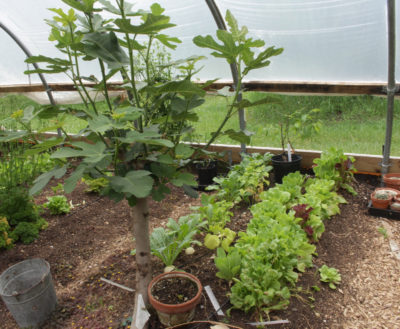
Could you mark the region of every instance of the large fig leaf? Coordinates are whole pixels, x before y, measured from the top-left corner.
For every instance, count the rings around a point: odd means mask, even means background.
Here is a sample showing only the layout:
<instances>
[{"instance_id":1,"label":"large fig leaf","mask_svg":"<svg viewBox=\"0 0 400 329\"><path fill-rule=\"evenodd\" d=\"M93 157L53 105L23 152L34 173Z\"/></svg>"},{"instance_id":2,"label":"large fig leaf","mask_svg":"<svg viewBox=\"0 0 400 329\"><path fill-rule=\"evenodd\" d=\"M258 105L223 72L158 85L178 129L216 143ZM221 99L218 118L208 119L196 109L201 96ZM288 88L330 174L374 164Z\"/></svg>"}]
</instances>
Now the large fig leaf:
<instances>
[{"instance_id":1,"label":"large fig leaf","mask_svg":"<svg viewBox=\"0 0 400 329\"><path fill-rule=\"evenodd\" d=\"M117 176L111 177L110 182L111 186L116 192L123 193L128 197L132 195L138 198L143 198L147 197L151 193L153 185L153 180L150 176L151 172L143 170L138 170L134 171L130 171L125 177Z\"/></svg>"},{"instance_id":2,"label":"large fig leaf","mask_svg":"<svg viewBox=\"0 0 400 329\"><path fill-rule=\"evenodd\" d=\"M114 32L104 33L95 32L93 33L86 34L83 40L85 44L84 48L86 53L91 56L102 60L107 63L110 69L116 69L121 68L129 64L129 59L128 57L119 44L118 40Z\"/></svg>"}]
</instances>

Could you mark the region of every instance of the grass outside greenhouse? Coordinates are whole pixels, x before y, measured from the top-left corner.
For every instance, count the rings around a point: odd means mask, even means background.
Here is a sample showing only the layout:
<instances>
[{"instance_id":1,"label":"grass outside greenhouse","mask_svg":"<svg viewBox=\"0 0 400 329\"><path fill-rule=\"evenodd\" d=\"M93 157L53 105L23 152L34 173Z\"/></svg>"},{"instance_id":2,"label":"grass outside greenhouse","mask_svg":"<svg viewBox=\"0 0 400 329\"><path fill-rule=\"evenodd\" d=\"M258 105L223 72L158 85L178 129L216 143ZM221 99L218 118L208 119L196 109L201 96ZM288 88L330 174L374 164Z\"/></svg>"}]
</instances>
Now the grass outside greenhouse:
<instances>
[{"instance_id":1,"label":"grass outside greenhouse","mask_svg":"<svg viewBox=\"0 0 400 329\"><path fill-rule=\"evenodd\" d=\"M340 147L345 153L352 153L381 155L385 138L386 116L386 98L366 95L360 96L296 96L276 95L281 105L262 105L246 110L247 130L254 133L248 146L280 147L280 134L279 123L282 119L282 113L290 113L297 110L306 111L313 109L320 109L316 117L321 123L320 130L305 137L299 137L293 141L294 148L301 149L325 151L332 147ZM200 120L194 123L196 134L186 136L186 141L197 142L204 142L208 140L212 132L216 130L217 124L224 117L226 109L226 100L222 97L210 95L206 97L206 102L196 110ZM1 125L8 128L21 128L9 126L7 118L15 111L30 105L39 107L37 103L22 95L8 95L0 98L0 117ZM396 99L395 103L391 155L400 157L400 101ZM71 133L77 133L86 126L85 121L69 115L65 120L65 129ZM250 92L245 95L249 100L254 101L262 97L263 93L255 92ZM239 125L237 115L229 120L226 127L236 129ZM216 140L217 143L228 144L234 143L229 137L223 136ZM48 124L36 120L33 124L34 128L39 130ZM106 109L106 103L99 102L101 108ZM79 108L79 104L69 106Z\"/></svg>"}]
</instances>

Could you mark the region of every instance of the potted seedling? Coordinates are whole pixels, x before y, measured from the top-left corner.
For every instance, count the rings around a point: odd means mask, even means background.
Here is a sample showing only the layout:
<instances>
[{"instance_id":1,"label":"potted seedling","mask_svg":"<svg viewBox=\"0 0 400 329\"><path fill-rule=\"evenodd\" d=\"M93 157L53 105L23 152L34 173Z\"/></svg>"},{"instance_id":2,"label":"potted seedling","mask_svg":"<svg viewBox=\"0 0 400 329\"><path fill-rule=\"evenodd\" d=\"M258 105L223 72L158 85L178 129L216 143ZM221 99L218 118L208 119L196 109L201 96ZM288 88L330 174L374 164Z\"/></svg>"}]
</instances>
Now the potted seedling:
<instances>
[{"instance_id":1,"label":"potted seedling","mask_svg":"<svg viewBox=\"0 0 400 329\"><path fill-rule=\"evenodd\" d=\"M148 296L150 303L156 311L161 323L166 326L173 326L191 321L194 317L196 305L199 303L202 295L202 285L198 278L189 273L175 271L160 274L151 281L148 287Z\"/></svg>"},{"instance_id":2,"label":"potted seedling","mask_svg":"<svg viewBox=\"0 0 400 329\"><path fill-rule=\"evenodd\" d=\"M212 184L213 184L213 180L217 175L217 160L208 159L196 162L195 165L196 171L198 175L198 186L199 190L203 190L208 186Z\"/></svg>"},{"instance_id":3,"label":"potted seedling","mask_svg":"<svg viewBox=\"0 0 400 329\"><path fill-rule=\"evenodd\" d=\"M390 205L391 204L393 199L400 194L400 191L390 188L378 188L371 194L371 198L372 204L374 208L383 209L387 209Z\"/></svg>"},{"instance_id":4,"label":"potted seedling","mask_svg":"<svg viewBox=\"0 0 400 329\"><path fill-rule=\"evenodd\" d=\"M218 170L218 159L223 157L224 153L220 153L210 152L205 150L201 150L202 155L205 155L200 159L195 161L195 168L198 175L198 190L205 190L206 187L214 183L213 179L217 176Z\"/></svg>"},{"instance_id":5,"label":"potted seedling","mask_svg":"<svg viewBox=\"0 0 400 329\"><path fill-rule=\"evenodd\" d=\"M282 183L282 178L289 173L299 171L301 168L301 162L302 158L301 155L295 153L292 142L296 138L307 138L311 133L319 131L321 123L316 119L316 115L319 111L319 109L313 109L307 112L300 110L287 114L283 114L282 119L279 123L280 136L282 149L282 153L272 157L272 163L274 171L276 183Z\"/></svg>"}]
</instances>

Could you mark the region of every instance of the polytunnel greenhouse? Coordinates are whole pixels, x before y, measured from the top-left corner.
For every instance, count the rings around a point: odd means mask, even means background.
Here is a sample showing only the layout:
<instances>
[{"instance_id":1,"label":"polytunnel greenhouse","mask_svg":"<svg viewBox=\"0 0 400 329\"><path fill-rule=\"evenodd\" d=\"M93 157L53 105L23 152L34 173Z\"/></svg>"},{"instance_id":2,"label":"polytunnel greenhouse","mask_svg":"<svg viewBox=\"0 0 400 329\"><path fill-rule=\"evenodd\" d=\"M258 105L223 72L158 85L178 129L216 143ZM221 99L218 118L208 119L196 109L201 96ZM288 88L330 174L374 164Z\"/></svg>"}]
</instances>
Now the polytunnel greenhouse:
<instances>
[{"instance_id":1,"label":"polytunnel greenhouse","mask_svg":"<svg viewBox=\"0 0 400 329\"><path fill-rule=\"evenodd\" d=\"M400 328L399 287L400 267L400 111L396 46L399 42L399 7L394 0L196 0L153 1L108 0L19 0L0 4L0 182L0 327L6 329L25 328L66 329L189 328Z\"/></svg>"}]
</instances>

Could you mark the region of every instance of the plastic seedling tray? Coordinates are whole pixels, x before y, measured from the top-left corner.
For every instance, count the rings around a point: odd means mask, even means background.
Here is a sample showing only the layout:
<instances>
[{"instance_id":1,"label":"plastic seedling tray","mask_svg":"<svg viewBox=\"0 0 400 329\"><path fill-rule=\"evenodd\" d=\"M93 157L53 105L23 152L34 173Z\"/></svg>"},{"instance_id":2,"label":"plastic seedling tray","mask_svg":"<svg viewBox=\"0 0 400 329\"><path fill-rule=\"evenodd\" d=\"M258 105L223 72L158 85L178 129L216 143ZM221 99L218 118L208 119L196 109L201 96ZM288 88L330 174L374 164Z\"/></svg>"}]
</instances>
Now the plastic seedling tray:
<instances>
[{"instance_id":1,"label":"plastic seedling tray","mask_svg":"<svg viewBox=\"0 0 400 329\"><path fill-rule=\"evenodd\" d=\"M369 201L368 206L368 213L371 215L379 217L383 217L396 220L400 220L400 211L396 211L389 209L391 208L385 209L374 208L372 205L372 201Z\"/></svg>"}]
</instances>

